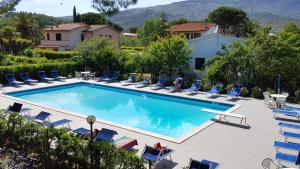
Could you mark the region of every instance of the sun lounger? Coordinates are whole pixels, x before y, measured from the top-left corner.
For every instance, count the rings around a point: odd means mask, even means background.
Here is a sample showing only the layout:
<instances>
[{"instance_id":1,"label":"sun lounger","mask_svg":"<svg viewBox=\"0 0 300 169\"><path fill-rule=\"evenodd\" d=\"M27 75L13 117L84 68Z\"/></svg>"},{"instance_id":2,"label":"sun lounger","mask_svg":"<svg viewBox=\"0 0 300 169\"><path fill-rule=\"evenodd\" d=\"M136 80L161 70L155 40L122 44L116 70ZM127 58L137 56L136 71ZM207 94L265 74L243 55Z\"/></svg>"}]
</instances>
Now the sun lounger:
<instances>
[{"instance_id":1,"label":"sun lounger","mask_svg":"<svg viewBox=\"0 0 300 169\"><path fill-rule=\"evenodd\" d=\"M183 78L178 78L172 83L175 85L167 87L165 88L170 92L175 92L179 90L183 83Z\"/></svg>"},{"instance_id":2,"label":"sun lounger","mask_svg":"<svg viewBox=\"0 0 300 169\"><path fill-rule=\"evenodd\" d=\"M222 112L209 109L202 109L200 110L212 113L219 115L219 120L221 120L223 118L225 121L227 116L230 117L241 119L240 123L241 125L244 120L244 124L247 124L247 116L239 114L230 113L226 113Z\"/></svg>"},{"instance_id":3,"label":"sun lounger","mask_svg":"<svg viewBox=\"0 0 300 169\"><path fill-rule=\"evenodd\" d=\"M28 74L29 73L21 73L21 77L24 82L25 83L29 84L33 83L37 83L39 81L37 80L31 79Z\"/></svg>"},{"instance_id":4,"label":"sun lounger","mask_svg":"<svg viewBox=\"0 0 300 169\"><path fill-rule=\"evenodd\" d=\"M110 74L109 71L103 71L102 77L99 77L98 81L102 81L104 79L109 78Z\"/></svg>"},{"instance_id":5,"label":"sun lounger","mask_svg":"<svg viewBox=\"0 0 300 169\"><path fill-rule=\"evenodd\" d=\"M54 81L55 79L54 78L50 78L46 76L45 71L39 71L38 73L38 77L39 77L41 81Z\"/></svg>"},{"instance_id":6,"label":"sun lounger","mask_svg":"<svg viewBox=\"0 0 300 169\"><path fill-rule=\"evenodd\" d=\"M219 93L222 87L220 86L213 86L212 89L206 92L205 93L207 97L210 93L213 97L213 95L219 95Z\"/></svg>"},{"instance_id":7,"label":"sun lounger","mask_svg":"<svg viewBox=\"0 0 300 169\"><path fill-rule=\"evenodd\" d=\"M52 70L51 73L51 77L55 79L56 80L62 80L67 79L67 77L61 76L59 76L59 74L57 70Z\"/></svg>"},{"instance_id":8,"label":"sun lounger","mask_svg":"<svg viewBox=\"0 0 300 169\"><path fill-rule=\"evenodd\" d=\"M135 76L131 75L130 75L128 79L120 82L122 86L129 85L129 84L133 84L135 82L136 78Z\"/></svg>"},{"instance_id":9,"label":"sun lounger","mask_svg":"<svg viewBox=\"0 0 300 169\"><path fill-rule=\"evenodd\" d=\"M205 160L199 161L191 159L190 162L188 169L216 169L220 166L219 163L213 162L214 161Z\"/></svg>"},{"instance_id":10,"label":"sun lounger","mask_svg":"<svg viewBox=\"0 0 300 169\"><path fill-rule=\"evenodd\" d=\"M48 127L46 128L53 127L58 127L62 126L67 129L70 130L70 124L71 120L66 119L62 119L60 120L49 123L45 124L44 123L44 127Z\"/></svg>"},{"instance_id":11,"label":"sun lounger","mask_svg":"<svg viewBox=\"0 0 300 169\"><path fill-rule=\"evenodd\" d=\"M120 138L116 140L115 140L112 142L114 146L115 145L118 148L122 148L128 151L132 149L134 146L138 145L138 144L137 140L129 137L124 136Z\"/></svg>"},{"instance_id":12,"label":"sun lounger","mask_svg":"<svg viewBox=\"0 0 300 169\"><path fill-rule=\"evenodd\" d=\"M10 114L14 112L19 113L21 113L23 105L23 104L15 102L12 106L10 105L4 112L8 114Z\"/></svg>"},{"instance_id":13,"label":"sun lounger","mask_svg":"<svg viewBox=\"0 0 300 169\"><path fill-rule=\"evenodd\" d=\"M296 151L300 151L300 144L294 143L284 142L278 141L274 141L274 146L276 149L277 152L280 148Z\"/></svg>"},{"instance_id":14,"label":"sun lounger","mask_svg":"<svg viewBox=\"0 0 300 169\"><path fill-rule=\"evenodd\" d=\"M9 85L18 86L24 83L21 82L16 80L14 74L7 74L6 77L7 82L8 80Z\"/></svg>"},{"instance_id":15,"label":"sun lounger","mask_svg":"<svg viewBox=\"0 0 300 169\"><path fill-rule=\"evenodd\" d=\"M141 156L143 158L146 160L148 160L153 166L154 167L161 161L164 159L167 159L165 158L170 157L171 161L172 161L172 160L171 156L174 151L174 150L167 148L165 150L161 151L160 150L150 146L146 145Z\"/></svg>"},{"instance_id":16,"label":"sun lounger","mask_svg":"<svg viewBox=\"0 0 300 169\"><path fill-rule=\"evenodd\" d=\"M152 89L156 89L163 88L166 81L163 79L159 80L155 85L154 83L151 87Z\"/></svg>"},{"instance_id":17,"label":"sun lounger","mask_svg":"<svg viewBox=\"0 0 300 169\"><path fill-rule=\"evenodd\" d=\"M279 152L276 152L275 157L276 160L281 161L285 161L291 163L296 163L298 157L297 155L293 155Z\"/></svg>"},{"instance_id":18,"label":"sun lounger","mask_svg":"<svg viewBox=\"0 0 300 169\"><path fill-rule=\"evenodd\" d=\"M144 87L150 84L150 81L148 80L145 80L135 83L135 87L137 88L140 87Z\"/></svg>"},{"instance_id":19,"label":"sun lounger","mask_svg":"<svg viewBox=\"0 0 300 169\"><path fill-rule=\"evenodd\" d=\"M227 97L232 97L230 98L237 97L241 94L240 93L241 89L239 88L234 88L231 90L232 91L226 94L225 95L225 99L227 99Z\"/></svg>"},{"instance_id":20,"label":"sun lounger","mask_svg":"<svg viewBox=\"0 0 300 169\"><path fill-rule=\"evenodd\" d=\"M300 113L300 112L289 111L280 109L273 109L272 112L274 113L274 117L275 119L277 114L281 114L291 116L295 116L299 121Z\"/></svg>"},{"instance_id":21,"label":"sun lounger","mask_svg":"<svg viewBox=\"0 0 300 169\"><path fill-rule=\"evenodd\" d=\"M194 92L198 92L199 88L200 88L200 84L195 84L193 83L190 88L183 90L186 92L193 93Z\"/></svg>"},{"instance_id":22,"label":"sun lounger","mask_svg":"<svg viewBox=\"0 0 300 169\"><path fill-rule=\"evenodd\" d=\"M119 76L119 72L114 72L112 76L109 78L109 77L102 79L104 82L109 82L116 81L117 80Z\"/></svg>"},{"instance_id":23,"label":"sun lounger","mask_svg":"<svg viewBox=\"0 0 300 169\"><path fill-rule=\"evenodd\" d=\"M118 134L116 131L104 128L102 128L97 134L95 138L94 137L94 142L99 141L106 141L111 142L113 141L113 137Z\"/></svg>"},{"instance_id":24,"label":"sun lounger","mask_svg":"<svg viewBox=\"0 0 300 169\"><path fill-rule=\"evenodd\" d=\"M282 105L282 109L294 111L300 111L300 108L298 107L296 107L284 105L283 107Z\"/></svg>"},{"instance_id":25,"label":"sun lounger","mask_svg":"<svg viewBox=\"0 0 300 169\"><path fill-rule=\"evenodd\" d=\"M278 126L280 126L280 132L284 131L283 130L282 128L284 127L294 129L298 129L299 130L300 129L300 125L290 123L280 122L279 121Z\"/></svg>"},{"instance_id":26,"label":"sun lounger","mask_svg":"<svg viewBox=\"0 0 300 169\"><path fill-rule=\"evenodd\" d=\"M52 114L47 112L41 111L43 112L41 112L35 116L25 117L25 118L29 120L33 120L39 123L44 124L50 123L49 116Z\"/></svg>"},{"instance_id":27,"label":"sun lounger","mask_svg":"<svg viewBox=\"0 0 300 169\"><path fill-rule=\"evenodd\" d=\"M300 139L300 134L298 133L291 132L285 131L284 131L281 133L284 138L285 136L285 141L289 140L287 139L289 138Z\"/></svg>"}]
</instances>

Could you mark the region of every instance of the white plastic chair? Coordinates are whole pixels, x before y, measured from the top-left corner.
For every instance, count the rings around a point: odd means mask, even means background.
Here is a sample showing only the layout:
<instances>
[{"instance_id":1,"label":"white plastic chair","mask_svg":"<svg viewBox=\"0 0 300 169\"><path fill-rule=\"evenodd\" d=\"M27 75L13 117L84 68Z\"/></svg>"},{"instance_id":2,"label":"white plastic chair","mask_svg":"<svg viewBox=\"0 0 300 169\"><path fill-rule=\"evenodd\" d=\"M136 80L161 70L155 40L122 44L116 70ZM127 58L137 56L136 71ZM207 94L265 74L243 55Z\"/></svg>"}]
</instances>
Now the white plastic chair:
<instances>
[{"instance_id":1,"label":"white plastic chair","mask_svg":"<svg viewBox=\"0 0 300 169\"><path fill-rule=\"evenodd\" d=\"M265 92L263 93L264 97L264 101L265 105L269 107L270 108L276 108L276 103L270 96L270 92Z\"/></svg>"},{"instance_id":2,"label":"white plastic chair","mask_svg":"<svg viewBox=\"0 0 300 169\"><path fill-rule=\"evenodd\" d=\"M285 106L286 104L286 99L289 95L289 93L282 93L282 95L288 96L286 98L282 98L280 101L281 106Z\"/></svg>"},{"instance_id":3,"label":"white plastic chair","mask_svg":"<svg viewBox=\"0 0 300 169\"><path fill-rule=\"evenodd\" d=\"M78 79L82 79L82 74L79 72L75 71L75 77Z\"/></svg>"},{"instance_id":4,"label":"white plastic chair","mask_svg":"<svg viewBox=\"0 0 300 169\"><path fill-rule=\"evenodd\" d=\"M90 77L93 81L96 77L96 73L94 72L90 74Z\"/></svg>"}]
</instances>

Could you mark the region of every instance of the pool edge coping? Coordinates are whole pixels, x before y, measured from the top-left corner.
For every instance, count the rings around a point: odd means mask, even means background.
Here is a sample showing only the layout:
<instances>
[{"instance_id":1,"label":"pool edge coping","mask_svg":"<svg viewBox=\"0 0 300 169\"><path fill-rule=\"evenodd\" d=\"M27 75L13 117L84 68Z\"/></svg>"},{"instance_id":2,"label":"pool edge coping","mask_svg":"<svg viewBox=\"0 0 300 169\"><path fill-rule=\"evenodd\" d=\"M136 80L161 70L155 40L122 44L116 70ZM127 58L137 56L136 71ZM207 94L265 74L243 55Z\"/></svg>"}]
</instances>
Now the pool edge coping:
<instances>
[{"instance_id":1,"label":"pool edge coping","mask_svg":"<svg viewBox=\"0 0 300 169\"><path fill-rule=\"evenodd\" d=\"M193 129L182 136L175 138L158 134L144 130L133 127L126 126L121 124L112 122L97 118L96 122L108 125L138 133L152 137L158 138L161 139L175 143L180 144L187 140L196 134L210 126L216 122L212 120L212 119L198 126ZM102 86L115 88L128 90L142 92L159 95L191 100L200 101L223 104L224 105L231 105L234 106L223 112L226 113L231 113L243 106L239 104L235 104L223 103L219 101L213 101L205 100L198 98L191 98L183 96L172 95L172 93L159 93L152 91L144 91L138 88L126 88L126 86L112 86L108 84L110 83L104 84L100 84L96 82L84 81L79 81L77 82L66 82L63 84L55 84L51 86L48 86L40 87L32 89L23 89L16 91L12 92L8 92L6 93L22 92L26 91L43 89L51 87L56 87L68 85L84 83L88 84L92 84ZM86 119L87 116L81 115L81 114L56 108L51 107L49 106L41 105L15 97L7 95L1 93L0 96L3 97L13 100L21 102L38 107L43 108L57 112L81 118ZM220 117L218 114L214 119L216 119Z\"/></svg>"}]
</instances>

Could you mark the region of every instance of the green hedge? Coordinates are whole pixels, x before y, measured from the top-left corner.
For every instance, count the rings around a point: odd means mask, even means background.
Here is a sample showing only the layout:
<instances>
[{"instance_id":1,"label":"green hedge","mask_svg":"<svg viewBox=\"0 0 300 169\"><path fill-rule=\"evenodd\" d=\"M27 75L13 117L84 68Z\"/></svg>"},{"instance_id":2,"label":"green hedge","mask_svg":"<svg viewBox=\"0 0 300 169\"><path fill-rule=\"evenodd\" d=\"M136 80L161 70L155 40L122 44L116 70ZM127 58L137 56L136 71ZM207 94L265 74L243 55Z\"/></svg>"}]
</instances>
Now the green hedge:
<instances>
[{"instance_id":1,"label":"green hedge","mask_svg":"<svg viewBox=\"0 0 300 169\"><path fill-rule=\"evenodd\" d=\"M56 63L36 64L28 64L24 65L8 66L0 66L0 83L7 84L7 82L5 78L7 73L8 74L12 73L16 75L17 80L21 80L20 73L23 72L28 72L32 79L33 78L38 79L37 75L39 70L40 72L41 70L45 71L50 77L50 74L51 70L55 69L59 71L60 74L64 76L68 76L70 74L74 74L74 71L80 69L80 64L79 64L75 62L64 62L62 63Z\"/></svg>"},{"instance_id":2,"label":"green hedge","mask_svg":"<svg viewBox=\"0 0 300 169\"><path fill-rule=\"evenodd\" d=\"M78 52L76 51L56 51L48 49L41 49L35 48L37 49L26 49L24 52L25 55L31 57L44 57L48 59L57 59L70 58L78 55Z\"/></svg>"}]
</instances>

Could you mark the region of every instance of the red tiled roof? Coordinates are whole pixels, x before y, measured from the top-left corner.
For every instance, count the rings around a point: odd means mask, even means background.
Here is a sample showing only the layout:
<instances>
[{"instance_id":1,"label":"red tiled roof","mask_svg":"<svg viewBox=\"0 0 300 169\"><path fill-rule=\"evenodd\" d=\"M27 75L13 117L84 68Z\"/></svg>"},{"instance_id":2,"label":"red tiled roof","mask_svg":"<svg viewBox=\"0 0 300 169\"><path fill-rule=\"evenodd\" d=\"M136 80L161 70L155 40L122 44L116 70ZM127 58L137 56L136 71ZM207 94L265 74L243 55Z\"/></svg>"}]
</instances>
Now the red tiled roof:
<instances>
[{"instance_id":1,"label":"red tiled roof","mask_svg":"<svg viewBox=\"0 0 300 169\"><path fill-rule=\"evenodd\" d=\"M184 24L176 25L172 26L169 30L171 32L192 32L207 31L212 28L216 26L216 24L212 23L186 23Z\"/></svg>"},{"instance_id":2,"label":"red tiled roof","mask_svg":"<svg viewBox=\"0 0 300 169\"><path fill-rule=\"evenodd\" d=\"M46 31L56 30L57 31L67 31L83 27L88 27L88 25L81 23L69 23L67 24L61 24L56 26L52 26L44 29Z\"/></svg>"}]
</instances>

